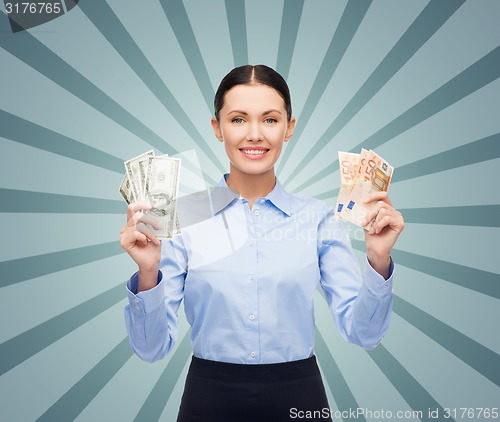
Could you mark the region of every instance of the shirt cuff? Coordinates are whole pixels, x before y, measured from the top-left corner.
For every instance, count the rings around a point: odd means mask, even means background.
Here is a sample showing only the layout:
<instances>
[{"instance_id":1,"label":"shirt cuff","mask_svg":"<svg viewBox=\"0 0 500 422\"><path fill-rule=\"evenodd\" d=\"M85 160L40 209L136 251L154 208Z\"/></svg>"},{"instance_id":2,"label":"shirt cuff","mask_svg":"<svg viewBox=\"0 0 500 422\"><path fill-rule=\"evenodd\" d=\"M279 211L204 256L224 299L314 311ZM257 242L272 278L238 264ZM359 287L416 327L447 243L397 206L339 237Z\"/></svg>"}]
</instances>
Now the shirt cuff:
<instances>
[{"instance_id":1,"label":"shirt cuff","mask_svg":"<svg viewBox=\"0 0 500 422\"><path fill-rule=\"evenodd\" d=\"M148 313L158 308L164 301L164 290L162 284L163 276L161 270L158 273L157 285L149 290L142 291L137 293L138 285L138 272L135 273L127 283L127 291L130 307L135 312Z\"/></svg>"},{"instance_id":2,"label":"shirt cuff","mask_svg":"<svg viewBox=\"0 0 500 422\"><path fill-rule=\"evenodd\" d=\"M376 272L370 264L366 257L365 276L364 278L365 282L372 292L377 292L378 290L378 294L391 293L392 289L394 270L394 263L391 256L390 261L389 276L386 281L383 276Z\"/></svg>"}]
</instances>

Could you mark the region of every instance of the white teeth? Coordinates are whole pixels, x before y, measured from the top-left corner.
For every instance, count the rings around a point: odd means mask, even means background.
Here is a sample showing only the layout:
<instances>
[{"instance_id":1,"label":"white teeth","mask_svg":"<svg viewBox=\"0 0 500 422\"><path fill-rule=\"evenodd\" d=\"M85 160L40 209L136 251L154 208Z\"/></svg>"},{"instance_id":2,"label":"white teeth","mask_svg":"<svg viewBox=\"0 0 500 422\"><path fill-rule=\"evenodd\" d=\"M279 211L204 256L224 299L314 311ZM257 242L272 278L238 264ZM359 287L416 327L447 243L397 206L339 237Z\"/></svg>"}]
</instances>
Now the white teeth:
<instances>
[{"instance_id":1,"label":"white teeth","mask_svg":"<svg viewBox=\"0 0 500 422\"><path fill-rule=\"evenodd\" d=\"M252 155L261 155L268 151L264 150L242 150L244 153Z\"/></svg>"}]
</instances>

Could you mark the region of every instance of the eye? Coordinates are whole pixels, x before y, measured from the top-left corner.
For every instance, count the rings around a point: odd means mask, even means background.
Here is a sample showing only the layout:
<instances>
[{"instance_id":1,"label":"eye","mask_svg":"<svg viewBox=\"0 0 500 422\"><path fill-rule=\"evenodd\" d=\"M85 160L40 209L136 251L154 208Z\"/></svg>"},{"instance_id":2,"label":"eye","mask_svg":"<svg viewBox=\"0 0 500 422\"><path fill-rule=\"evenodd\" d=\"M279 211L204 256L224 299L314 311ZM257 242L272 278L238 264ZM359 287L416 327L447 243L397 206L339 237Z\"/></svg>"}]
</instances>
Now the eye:
<instances>
[{"instance_id":1,"label":"eye","mask_svg":"<svg viewBox=\"0 0 500 422\"><path fill-rule=\"evenodd\" d=\"M278 122L277 121L277 120L273 118L267 118L265 121L265 122L270 124Z\"/></svg>"},{"instance_id":2,"label":"eye","mask_svg":"<svg viewBox=\"0 0 500 422\"><path fill-rule=\"evenodd\" d=\"M233 121L231 122L239 124L243 122L243 119L239 118L235 118L231 120Z\"/></svg>"}]
</instances>

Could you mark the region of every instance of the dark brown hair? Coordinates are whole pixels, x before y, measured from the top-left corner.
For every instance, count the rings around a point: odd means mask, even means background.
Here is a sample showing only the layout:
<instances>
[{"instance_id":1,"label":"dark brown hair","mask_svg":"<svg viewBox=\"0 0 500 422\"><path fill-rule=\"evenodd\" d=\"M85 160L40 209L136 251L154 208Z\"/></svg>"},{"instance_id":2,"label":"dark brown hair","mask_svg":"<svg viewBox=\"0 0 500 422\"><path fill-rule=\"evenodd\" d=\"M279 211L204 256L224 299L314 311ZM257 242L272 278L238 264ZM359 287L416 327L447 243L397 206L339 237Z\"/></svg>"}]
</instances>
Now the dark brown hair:
<instances>
[{"instance_id":1,"label":"dark brown hair","mask_svg":"<svg viewBox=\"0 0 500 422\"><path fill-rule=\"evenodd\" d=\"M263 65L244 65L233 69L223 78L219 86L214 99L215 118L219 121L219 113L224 104L224 98L226 93L235 86L240 85L246 85L261 84L269 86L277 91L284 101L288 121L290 121L292 113L290 93L287 83L280 74L270 67Z\"/></svg>"}]
</instances>

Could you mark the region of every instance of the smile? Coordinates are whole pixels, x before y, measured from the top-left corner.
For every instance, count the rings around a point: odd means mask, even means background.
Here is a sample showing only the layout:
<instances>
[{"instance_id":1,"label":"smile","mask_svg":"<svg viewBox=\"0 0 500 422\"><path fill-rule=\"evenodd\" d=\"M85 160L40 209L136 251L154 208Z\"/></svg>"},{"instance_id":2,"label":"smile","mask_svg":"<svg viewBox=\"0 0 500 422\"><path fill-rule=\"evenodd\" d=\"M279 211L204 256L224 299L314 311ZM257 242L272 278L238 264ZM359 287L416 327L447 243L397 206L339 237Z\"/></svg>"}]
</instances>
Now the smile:
<instances>
[{"instance_id":1,"label":"smile","mask_svg":"<svg viewBox=\"0 0 500 422\"><path fill-rule=\"evenodd\" d=\"M241 148L240 150L245 158L255 160L263 158L269 150L270 149L264 148L259 148Z\"/></svg>"},{"instance_id":2,"label":"smile","mask_svg":"<svg viewBox=\"0 0 500 422\"><path fill-rule=\"evenodd\" d=\"M241 149L242 152L246 154L256 155L260 155L264 154L269 150L265 149Z\"/></svg>"}]
</instances>

